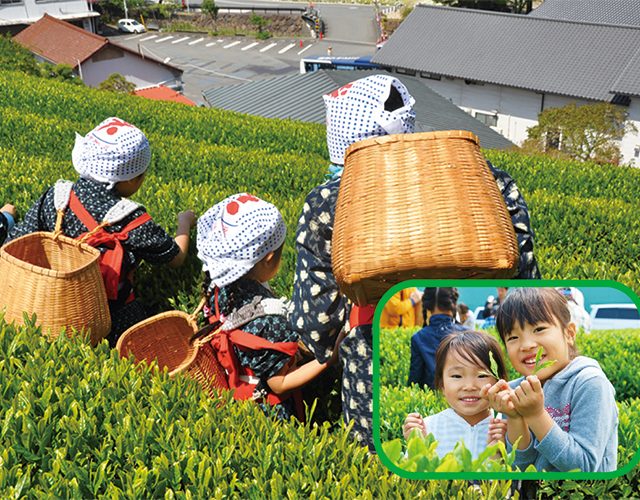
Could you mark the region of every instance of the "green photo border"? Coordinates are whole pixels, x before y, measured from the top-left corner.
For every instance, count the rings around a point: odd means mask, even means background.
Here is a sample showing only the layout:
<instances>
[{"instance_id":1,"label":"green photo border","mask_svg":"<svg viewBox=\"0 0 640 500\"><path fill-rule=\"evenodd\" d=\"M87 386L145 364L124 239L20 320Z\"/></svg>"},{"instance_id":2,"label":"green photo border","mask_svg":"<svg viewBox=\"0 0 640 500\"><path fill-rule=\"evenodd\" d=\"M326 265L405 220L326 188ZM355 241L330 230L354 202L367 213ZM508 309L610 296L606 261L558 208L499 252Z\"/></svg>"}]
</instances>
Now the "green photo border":
<instances>
[{"instance_id":1,"label":"green photo border","mask_svg":"<svg viewBox=\"0 0 640 500\"><path fill-rule=\"evenodd\" d=\"M456 287L461 288L484 287L549 287L614 288L628 296L640 311L640 299L629 287L612 280L469 280L465 279L449 280L434 280L416 279L402 282L391 287L378 303L374 314L373 325L373 427L374 443L381 461L391 472L403 478L417 480L451 480L455 479L478 480L488 480L493 479L512 480L539 479L550 480L577 479L606 480L619 477L631 471L640 461L640 448L632 457L628 464L621 468L610 472L450 472L409 472L394 465L385 454L382 449L380 437L380 316L385 303L397 292L408 287Z\"/></svg>"}]
</instances>

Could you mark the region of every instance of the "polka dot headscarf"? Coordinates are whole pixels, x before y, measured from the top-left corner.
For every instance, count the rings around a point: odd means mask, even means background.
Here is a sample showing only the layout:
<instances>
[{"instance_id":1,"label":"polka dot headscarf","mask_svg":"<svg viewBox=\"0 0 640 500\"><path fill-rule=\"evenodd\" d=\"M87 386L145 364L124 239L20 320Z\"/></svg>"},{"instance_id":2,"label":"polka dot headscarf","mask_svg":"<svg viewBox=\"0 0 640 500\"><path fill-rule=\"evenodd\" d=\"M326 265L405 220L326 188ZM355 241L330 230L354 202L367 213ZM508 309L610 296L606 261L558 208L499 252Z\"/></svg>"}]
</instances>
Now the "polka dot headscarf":
<instances>
[{"instance_id":1,"label":"polka dot headscarf","mask_svg":"<svg viewBox=\"0 0 640 500\"><path fill-rule=\"evenodd\" d=\"M77 134L74 148L72 154L72 160L74 167L81 177L92 179L99 182L106 183L112 189L116 182L131 180L147 170L151 157L149 142L145 135L136 127L116 117L110 117L101 123L84 137Z\"/></svg>"},{"instance_id":2,"label":"polka dot headscarf","mask_svg":"<svg viewBox=\"0 0 640 500\"><path fill-rule=\"evenodd\" d=\"M327 141L331 162L340 165L344 165L344 157L346 149L353 143L372 137L390 134L409 133L414 132L415 113L412 109L415 101L406 88L398 79L388 75L373 75L348 84L324 96L326 110ZM389 96L393 85L401 95L404 105L398 109L391 111L385 111L385 102Z\"/></svg>"},{"instance_id":3,"label":"polka dot headscarf","mask_svg":"<svg viewBox=\"0 0 640 500\"><path fill-rule=\"evenodd\" d=\"M212 286L222 287L234 282L246 274L270 252L277 250L285 240L286 226L278 209L273 205L249 194L244 193L231 196L211 208L197 220L197 242L198 256L203 263L203 270L208 273L212 281Z\"/></svg>"}]
</instances>

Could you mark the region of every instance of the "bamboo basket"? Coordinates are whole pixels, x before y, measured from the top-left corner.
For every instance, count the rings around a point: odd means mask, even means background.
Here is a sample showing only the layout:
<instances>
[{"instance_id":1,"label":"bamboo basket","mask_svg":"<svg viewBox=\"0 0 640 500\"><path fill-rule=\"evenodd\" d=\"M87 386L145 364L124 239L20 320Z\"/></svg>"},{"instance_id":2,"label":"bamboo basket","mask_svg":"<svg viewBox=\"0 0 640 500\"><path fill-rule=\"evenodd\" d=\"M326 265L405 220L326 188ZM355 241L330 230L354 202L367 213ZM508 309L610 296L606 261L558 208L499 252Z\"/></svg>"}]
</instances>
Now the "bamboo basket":
<instances>
[{"instance_id":1,"label":"bamboo basket","mask_svg":"<svg viewBox=\"0 0 640 500\"><path fill-rule=\"evenodd\" d=\"M224 369L220 364L211 346L210 341L217 331L198 339L193 338L199 330L196 320L197 314L205 304L204 299L192 315L179 311L171 311L159 314L134 325L123 333L117 343L116 348L121 358L132 354L137 361L156 362L161 369L167 367L170 376L182 373L195 380L212 396L221 389L229 389Z\"/></svg>"},{"instance_id":2,"label":"bamboo basket","mask_svg":"<svg viewBox=\"0 0 640 500\"><path fill-rule=\"evenodd\" d=\"M357 305L374 304L394 284L411 278L508 278L513 276L518 265L519 253L515 233L502 196L483 156L476 135L466 131L441 131L377 137L352 144L347 150L336 210L332 246L332 264L335 277L343 292Z\"/></svg>"},{"instance_id":3,"label":"bamboo basket","mask_svg":"<svg viewBox=\"0 0 640 500\"><path fill-rule=\"evenodd\" d=\"M23 312L35 313L44 333L55 339L65 327L66 334L70 336L73 328L77 330L89 329L93 346L109 334L111 322L105 289L98 262L100 252L86 244L59 234L43 232L35 232L13 240L0 249L0 274L5 282L0 300L0 309L4 308L6 321L23 324Z\"/></svg>"}]
</instances>

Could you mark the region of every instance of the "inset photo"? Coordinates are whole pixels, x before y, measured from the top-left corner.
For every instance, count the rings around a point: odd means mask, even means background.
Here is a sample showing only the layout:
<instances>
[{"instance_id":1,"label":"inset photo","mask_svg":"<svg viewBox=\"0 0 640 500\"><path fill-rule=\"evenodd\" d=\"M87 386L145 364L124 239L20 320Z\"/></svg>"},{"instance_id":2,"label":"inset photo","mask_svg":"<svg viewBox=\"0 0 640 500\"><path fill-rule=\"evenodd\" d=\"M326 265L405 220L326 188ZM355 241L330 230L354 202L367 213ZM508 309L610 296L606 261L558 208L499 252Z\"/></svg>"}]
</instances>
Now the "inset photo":
<instances>
[{"instance_id":1,"label":"inset photo","mask_svg":"<svg viewBox=\"0 0 640 500\"><path fill-rule=\"evenodd\" d=\"M381 300L374 319L374 422L376 447L384 464L395 473L411 479L486 479L611 478L630 471L640 458L640 319L637 296L629 289L613 281L557 281L417 280L394 286Z\"/></svg>"}]
</instances>

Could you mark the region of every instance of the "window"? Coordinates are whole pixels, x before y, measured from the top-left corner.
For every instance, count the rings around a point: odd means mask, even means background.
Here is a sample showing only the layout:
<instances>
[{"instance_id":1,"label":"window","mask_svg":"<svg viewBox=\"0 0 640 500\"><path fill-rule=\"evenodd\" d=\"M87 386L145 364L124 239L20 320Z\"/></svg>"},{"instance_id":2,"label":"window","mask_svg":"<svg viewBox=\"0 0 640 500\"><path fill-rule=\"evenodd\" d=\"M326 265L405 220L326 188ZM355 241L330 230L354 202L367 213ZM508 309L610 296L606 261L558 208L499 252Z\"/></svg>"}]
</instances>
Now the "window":
<instances>
[{"instance_id":1,"label":"window","mask_svg":"<svg viewBox=\"0 0 640 500\"><path fill-rule=\"evenodd\" d=\"M435 80L441 80L441 75L434 74L427 72L420 72L420 77Z\"/></svg>"},{"instance_id":2,"label":"window","mask_svg":"<svg viewBox=\"0 0 640 500\"><path fill-rule=\"evenodd\" d=\"M634 158L639 158L640 156L640 146L636 146L634 149Z\"/></svg>"},{"instance_id":3,"label":"window","mask_svg":"<svg viewBox=\"0 0 640 500\"><path fill-rule=\"evenodd\" d=\"M637 309L633 308L626 308L610 307L608 308L601 308L597 311L595 316L596 318L613 319L621 319L636 320L640 319L640 316Z\"/></svg>"},{"instance_id":4,"label":"window","mask_svg":"<svg viewBox=\"0 0 640 500\"><path fill-rule=\"evenodd\" d=\"M23 3L23 0L0 0L0 5L17 4Z\"/></svg>"},{"instance_id":5,"label":"window","mask_svg":"<svg viewBox=\"0 0 640 500\"><path fill-rule=\"evenodd\" d=\"M479 112L475 112L475 118L477 119L481 122L488 126L494 127L497 126L498 117L497 114L490 114Z\"/></svg>"},{"instance_id":6,"label":"window","mask_svg":"<svg viewBox=\"0 0 640 500\"><path fill-rule=\"evenodd\" d=\"M415 76L417 71L408 69L400 68L396 68L396 73L401 74L412 76Z\"/></svg>"}]
</instances>

